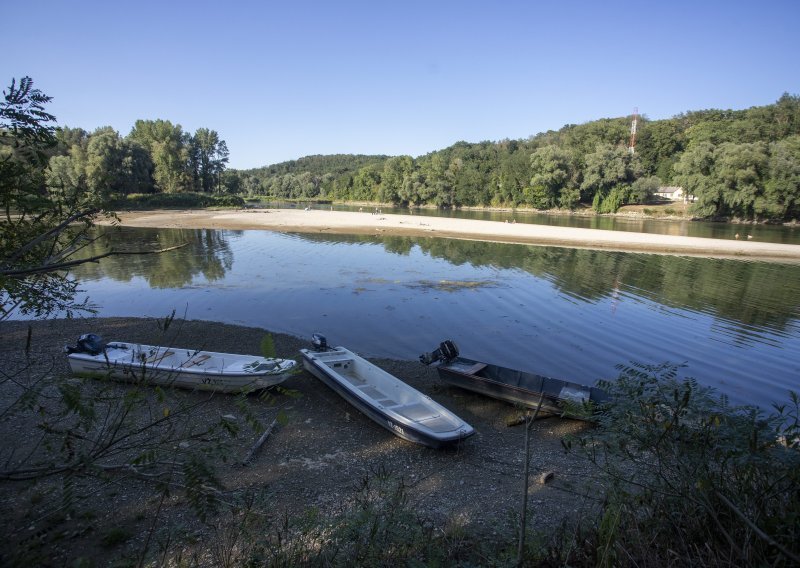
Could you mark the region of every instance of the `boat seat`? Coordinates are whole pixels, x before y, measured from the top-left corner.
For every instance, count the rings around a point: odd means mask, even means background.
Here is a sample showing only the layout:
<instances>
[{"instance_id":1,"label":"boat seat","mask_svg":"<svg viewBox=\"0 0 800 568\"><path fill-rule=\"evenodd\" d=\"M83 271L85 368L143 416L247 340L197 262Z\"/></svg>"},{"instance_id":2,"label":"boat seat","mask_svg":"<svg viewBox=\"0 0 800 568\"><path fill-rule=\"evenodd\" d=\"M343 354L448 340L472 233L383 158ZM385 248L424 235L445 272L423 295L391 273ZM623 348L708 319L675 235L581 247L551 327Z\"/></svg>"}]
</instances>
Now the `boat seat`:
<instances>
[{"instance_id":1,"label":"boat seat","mask_svg":"<svg viewBox=\"0 0 800 568\"><path fill-rule=\"evenodd\" d=\"M363 386L367 383L364 379L354 374L347 372L340 372L339 374L343 377L354 386L359 387Z\"/></svg>"},{"instance_id":2,"label":"boat seat","mask_svg":"<svg viewBox=\"0 0 800 568\"><path fill-rule=\"evenodd\" d=\"M467 374L474 375L481 371L482 370L488 366L484 363L477 363L461 371Z\"/></svg>"},{"instance_id":3,"label":"boat seat","mask_svg":"<svg viewBox=\"0 0 800 568\"><path fill-rule=\"evenodd\" d=\"M429 420L438 416L438 413L433 413L429 406L419 403L412 403L403 405L393 408L394 411L411 420L418 422Z\"/></svg>"},{"instance_id":4,"label":"boat seat","mask_svg":"<svg viewBox=\"0 0 800 568\"><path fill-rule=\"evenodd\" d=\"M454 371L461 373L473 375L479 372L488 366L485 363L477 362L471 365L464 363L460 361L456 361L447 365L446 367Z\"/></svg>"},{"instance_id":5,"label":"boat seat","mask_svg":"<svg viewBox=\"0 0 800 568\"><path fill-rule=\"evenodd\" d=\"M331 367L338 364L339 365L352 363L354 361L351 359L324 359L320 358L321 362Z\"/></svg>"},{"instance_id":6,"label":"boat seat","mask_svg":"<svg viewBox=\"0 0 800 568\"><path fill-rule=\"evenodd\" d=\"M363 385L358 388L367 396L372 399L376 401L383 400L387 399L386 395L374 387L370 385Z\"/></svg>"},{"instance_id":7,"label":"boat seat","mask_svg":"<svg viewBox=\"0 0 800 568\"><path fill-rule=\"evenodd\" d=\"M430 418L417 421L434 432L451 432L454 428L454 422L442 416L433 416Z\"/></svg>"},{"instance_id":8,"label":"boat seat","mask_svg":"<svg viewBox=\"0 0 800 568\"><path fill-rule=\"evenodd\" d=\"M207 354L204 354L193 357L189 360L182 366L189 367L203 365L207 360L211 358L211 356Z\"/></svg>"},{"instance_id":9,"label":"boat seat","mask_svg":"<svg viewBox=\"0 0 800 568\"><path fill-rule=\"evenodd\" d=\"M170 357L176 353L170 350L166 350L168 351L161 352L147 357L146 363L151 364L159 364L166 358Z\"/></svg>"}]
</instances>

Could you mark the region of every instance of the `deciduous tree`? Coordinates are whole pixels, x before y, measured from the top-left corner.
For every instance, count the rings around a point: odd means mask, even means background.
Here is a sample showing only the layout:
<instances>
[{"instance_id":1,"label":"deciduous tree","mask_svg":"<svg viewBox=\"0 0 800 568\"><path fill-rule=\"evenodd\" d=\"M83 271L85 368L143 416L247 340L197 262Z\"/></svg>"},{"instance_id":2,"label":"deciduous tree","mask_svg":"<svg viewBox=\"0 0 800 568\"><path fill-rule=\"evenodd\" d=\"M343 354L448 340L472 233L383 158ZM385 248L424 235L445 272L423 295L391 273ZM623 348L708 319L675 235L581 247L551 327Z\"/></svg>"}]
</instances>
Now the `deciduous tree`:
<instances>
[{"instance_id":1,"label":"deciduous tree","mask_svg":"<svg viewBox=\"0 0 800 568\"><path fill-rule=\"evenodd\" d=\"M219 185L219 176L224 170L229 158L229 152L225 141L221 139L216 131L205 128L198 128L191 140L190 162L193 166L198 189L209 192Z\"/></svg>"}]
</instances>

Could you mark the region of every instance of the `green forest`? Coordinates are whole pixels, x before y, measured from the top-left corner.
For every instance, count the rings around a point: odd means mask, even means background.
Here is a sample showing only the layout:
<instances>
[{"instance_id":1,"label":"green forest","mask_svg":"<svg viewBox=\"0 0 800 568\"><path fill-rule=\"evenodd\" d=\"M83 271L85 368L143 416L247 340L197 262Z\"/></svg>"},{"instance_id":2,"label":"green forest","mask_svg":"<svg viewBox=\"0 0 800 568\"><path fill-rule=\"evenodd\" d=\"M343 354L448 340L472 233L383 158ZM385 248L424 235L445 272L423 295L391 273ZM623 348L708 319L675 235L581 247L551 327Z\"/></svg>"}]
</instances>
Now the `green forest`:
<instances>
[{"instance_id":1,"label":"green forest","mask_svg":"<svg viewBox=\"0 0 800 568\"><path fill-rule=\"evenodd\" d=\"M81 193L99 201L123 197L131 204L143 195L163 194L170 199L151 203L184 203L177 194L235 195L230 204L241 203L240 197L281 200L332 200L346 202L389 203L402 206L473 207L500 207L567 210L590 207L598 213L615 213L622 205L651 203L659 186L679 186L692 197L690 212L698 218L782 222L800 218L800 96L784 94L774 104L742 110L707 110L687 112L663 121L639 117L635 146L631 148L631 117L605 118L538 134L523 140L460 142L422 156L346 155L310 156L257 169L237 170L227 168L229 153L226 143L214 129L200 128L192 134L168 120L137 120L125 136L107 126L90 132L65 126L53 128L57 143L47 149L41 179L45 189L77 195Z\"/></svg>"},{"instance_id":2,"label":"green forest","mask_svg":"<svg viewBox=\"0 0 800 568\"><path fill-rule=\"evenodd\" d=\"M111 127L101 127L90 133L80 128L63 127L56 129L57 145L52 149L45 177L48 187L74 191L82 191L98 196L143 193L211 192L220 190L220 177L228 161L229 153L225 142L216 131L201 127L193 134L183 131L182 127L167 120L137 120L130 133L123 137Z\"/></svg>"},{"instance_id":3,"label":"green forest","mask_svg":"<svg viewBox=\"0 0 800 568\"><path fill-rule=\"evenodd\" d=\"M743 110L711 110L688 112L664 121L639 117L634 152L630 151L632 117L602 119L538 134L525 140L474 143L458 142L447 148L415 158L408 156L312 156L263 168L225 172L226 191L278 199L322 199L377 202L404 205L527 207L544 210L591 206L599 213L614 213L623 205L650 202L659 186L679 186L695 198L691 210L696 217L783 221L797 218L800 211L800 97L784 94L775 104Z\"/></svg>"}]
</instances>

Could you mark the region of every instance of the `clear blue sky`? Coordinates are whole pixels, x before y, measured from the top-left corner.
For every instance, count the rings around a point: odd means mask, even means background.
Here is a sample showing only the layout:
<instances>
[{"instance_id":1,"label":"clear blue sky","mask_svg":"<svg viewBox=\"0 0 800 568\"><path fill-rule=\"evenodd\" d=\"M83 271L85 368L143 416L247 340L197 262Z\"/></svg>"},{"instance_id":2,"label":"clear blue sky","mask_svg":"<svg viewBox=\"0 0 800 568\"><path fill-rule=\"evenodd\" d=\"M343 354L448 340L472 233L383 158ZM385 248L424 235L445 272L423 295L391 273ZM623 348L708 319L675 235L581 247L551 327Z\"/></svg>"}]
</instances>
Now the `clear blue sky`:
<instances>
[{"instance_id":1,"label":"clear blue sky","mask_svg":"<svg viewBox=\"0 0 800 568\"><path fill-rule=\"evenodd\" d=\"M668 118L684 111L717 108L741 109L773 103L784 92L800 94L800 0L623 2L606 0L521 1L485 0L315 1L118 1L44 0L33 2L0 1L0 80L5 88L12 77L31 76L38 88L55 99L48 108L63 125L91 130L108 124L126 136L137 119L167 119L193 133L199 126L216 130L229 146L231 168L257 167L313 154L352 153L419 156L457 142L523 138L568 124L631 114L634 107L651 119Z\"/></svg>"}]
</instances>

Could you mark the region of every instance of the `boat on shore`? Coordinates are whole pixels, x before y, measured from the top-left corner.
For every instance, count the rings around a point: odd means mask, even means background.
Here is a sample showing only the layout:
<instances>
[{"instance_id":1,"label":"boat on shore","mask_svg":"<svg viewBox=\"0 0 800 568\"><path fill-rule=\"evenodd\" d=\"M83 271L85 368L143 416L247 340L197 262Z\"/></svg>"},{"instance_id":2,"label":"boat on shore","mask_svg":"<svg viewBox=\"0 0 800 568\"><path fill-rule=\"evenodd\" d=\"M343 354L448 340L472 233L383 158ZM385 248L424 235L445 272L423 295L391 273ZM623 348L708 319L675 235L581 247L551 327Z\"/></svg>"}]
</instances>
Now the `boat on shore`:
<instances>
[{"instance_id":1,"label":"boat on shore","mask_svg":"<svg viewBox=\"0 0 800 568\"><path fill-rule=\"evenodd\" d=\"M324 337L314 334L313 349L301 349L304 367L312 374L364 414L381 426L403 439L435 448L446 446L460 441L472 435L475 431L470 425L435 401L384 370L344 347L329 348Z\"/></svg>"},{"instance_id":2,"label":"boat on shore","mask_svg":"<svg viewBox=\"0 0 800 568\"><path fill-rule=\"evenodd\" d=\"M117 341L105 343L96 334L84 334L78 341L77 346L64 348L72 371L75 375L99 378L110 378L121 381L226 393L255 391L276 385L286 380L293 372L297 364L295 360L259 357L250 355L213 352L167 346L156 346Z\"/></svg>"},{"instance_id":3,"label":"boat on shore","mask_svg":"<svg viewBox=\"0 0 800 568\"><path fill-rule=\"evenodd\" d=\"M601 389L563 380L466 358L460 356L458 348L454 342L446 340L435 350L420 356L420 361L427 365L435 364L440 378L446 383L491 397L496 399L530 408L539 408L541 414L563 415L568 406L581 406L592 403L600 404L609 400L607 393ZM580 417L580 414L569 412L570 417Z\"/></svg>"}]
</instances>

